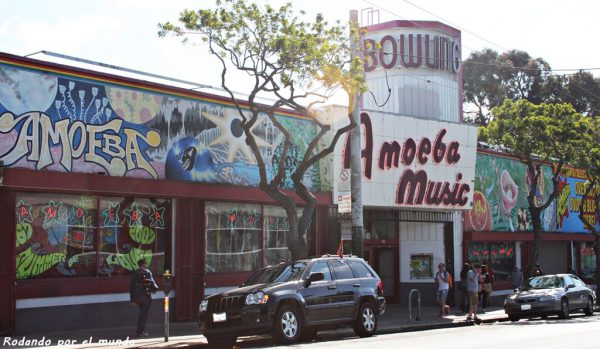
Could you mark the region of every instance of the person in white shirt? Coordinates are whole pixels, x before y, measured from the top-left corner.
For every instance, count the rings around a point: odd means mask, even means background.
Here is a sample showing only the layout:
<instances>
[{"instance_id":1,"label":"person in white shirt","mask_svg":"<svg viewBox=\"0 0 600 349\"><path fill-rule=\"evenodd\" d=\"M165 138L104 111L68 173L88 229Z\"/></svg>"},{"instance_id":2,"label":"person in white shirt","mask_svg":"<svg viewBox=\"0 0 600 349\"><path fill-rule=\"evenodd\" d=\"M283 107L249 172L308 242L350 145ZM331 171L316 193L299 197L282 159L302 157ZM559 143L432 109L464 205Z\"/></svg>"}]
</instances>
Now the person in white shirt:
<instances>
[{"instance_id":1,"label":"person in white shirt","mask_svg":"<svg viewBox=\"0 0 600 349\"><path fill-rule=\"evenodd\" d=\"M449 314L449 306L446 305L446 302L449 290L450 284L449 286L450 280L450 274L446 271L444 262L438 265L438 271L436 274L435 278L438 285L437 296L437 301L440 306L440 312L439 316L442 317Z\"/></svg>"}]
</instances>

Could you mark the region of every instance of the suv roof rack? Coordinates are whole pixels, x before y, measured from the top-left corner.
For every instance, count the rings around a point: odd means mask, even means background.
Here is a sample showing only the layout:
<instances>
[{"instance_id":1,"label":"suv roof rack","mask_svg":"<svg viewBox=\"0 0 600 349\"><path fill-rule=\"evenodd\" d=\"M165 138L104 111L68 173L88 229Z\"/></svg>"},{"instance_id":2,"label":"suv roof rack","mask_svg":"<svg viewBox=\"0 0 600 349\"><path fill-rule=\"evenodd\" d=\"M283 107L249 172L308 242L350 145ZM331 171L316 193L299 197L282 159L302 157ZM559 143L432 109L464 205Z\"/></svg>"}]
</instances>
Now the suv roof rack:
<instances>
[{"instance_id":1,"label":"suv roof rack","mask_svg":"<svg viewBox=\"0 0 600 349\"><path fill-rule=\"evenodd\" d=\"M339 257L341 256L337 254L325 254L321 256L321 258L332 257ZM358 257L357 255L349 254L344 254L340 257L352 257L356 258Z\"/></svg>"}]
</instances>

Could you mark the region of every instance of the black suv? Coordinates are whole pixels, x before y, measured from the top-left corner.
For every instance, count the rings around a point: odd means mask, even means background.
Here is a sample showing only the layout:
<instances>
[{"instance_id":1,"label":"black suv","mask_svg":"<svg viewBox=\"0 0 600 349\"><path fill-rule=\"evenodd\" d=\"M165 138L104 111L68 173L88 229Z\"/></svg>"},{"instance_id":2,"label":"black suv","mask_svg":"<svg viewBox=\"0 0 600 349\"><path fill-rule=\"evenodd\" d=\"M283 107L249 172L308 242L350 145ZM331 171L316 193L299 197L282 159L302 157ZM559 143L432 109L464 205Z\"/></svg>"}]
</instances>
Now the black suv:
<instances>
[{"instance_id":1,"label":"black suv","mask_svg":"<svg viewBox=\"0 0 600 349\"><path fill-rule=\"evenodd\" d=\"M363 259L352 256L325 256L318 258L285 262L264 268L252 276L238 288L210 296L204 299L199 306L199 321L200 331L213 347L231 347L239 336L244 336L271 333L276 341L287 344L302 340L312 340L321 326L343 324L350 324L358 336L363 337L373 336L377 328L378 316L384 313L386 304L383 295L383 286L380 278Z\"/></svg>"}]
</instances>

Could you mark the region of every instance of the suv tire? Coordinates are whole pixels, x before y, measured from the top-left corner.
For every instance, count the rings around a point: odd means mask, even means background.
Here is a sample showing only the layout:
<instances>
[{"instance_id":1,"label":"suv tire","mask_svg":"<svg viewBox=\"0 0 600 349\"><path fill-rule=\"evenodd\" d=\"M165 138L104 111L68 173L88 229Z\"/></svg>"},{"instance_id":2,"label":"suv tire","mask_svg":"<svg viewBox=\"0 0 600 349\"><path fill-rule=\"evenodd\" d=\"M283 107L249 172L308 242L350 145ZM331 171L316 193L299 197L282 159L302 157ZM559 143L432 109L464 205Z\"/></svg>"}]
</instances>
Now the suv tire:
<instances>
[{"instance_id":1,"label":"suv tire","mask_svg":"<svg viewBox=\"0 0 600 349\"><path fill-rule=\"evenodd\" d=\"M372 302L365 302L361 304L359 312L357 317L354 322L353 327L355 334L361 337L369 337L374 335L376 331L378 321L377 312Z\"/></svg>"},{"instance_id":2,"label":"suv tire","mask_svg":"<svg viewBox=\"0 0 600 349\"><path fill-rule=\"evenodd\" d=\"M237 340L237 336L221 335L210 335L206 336L207 341L210 348L226 349L230 349L233 347Z\"/></svg>"},{"instance_id":3,"label":"suv tire","mask_svg":"<svg viewBox=\"0 0 600 349\"><path fill-rule=\"evenodd\" d=\"M278 343L287 344L293 343L299 340L301 336L303 322L302 321L301 314L297 307L288 304L281 306L276 315L273 325L273 336Z\"/></svg>"}]
</instances>

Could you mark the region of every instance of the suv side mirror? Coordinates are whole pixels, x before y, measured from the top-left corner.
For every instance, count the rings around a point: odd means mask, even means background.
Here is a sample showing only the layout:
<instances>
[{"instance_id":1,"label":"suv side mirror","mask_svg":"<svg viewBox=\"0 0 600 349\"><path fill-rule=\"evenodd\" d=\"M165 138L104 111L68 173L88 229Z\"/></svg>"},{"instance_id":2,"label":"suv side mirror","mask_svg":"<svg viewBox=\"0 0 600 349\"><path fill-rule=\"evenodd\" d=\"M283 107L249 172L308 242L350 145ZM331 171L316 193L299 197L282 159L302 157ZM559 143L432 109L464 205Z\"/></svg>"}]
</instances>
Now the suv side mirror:
<instances>
[{"instance_id":1,"label":"suv side mirror","mask_svg":"<svg viewBox=\"0 0 600 349\"><path fill-rule=\"evenodd\" d=\"M325 280L324 279L324 274L321 272L317 272L315 273L311 273L309 277L305 280L304 285L305 287L309 287L310 286L312 282Z\"/></svg>"}]
</instances>

